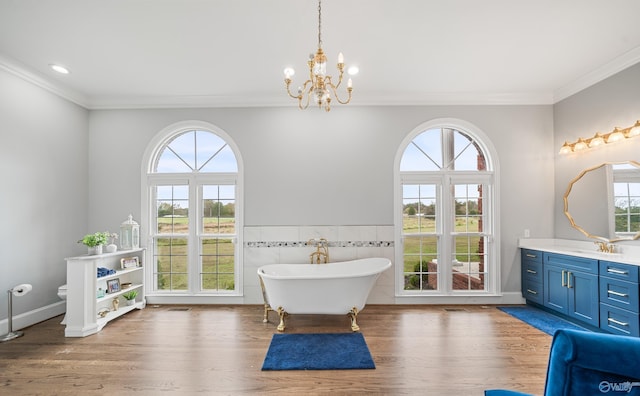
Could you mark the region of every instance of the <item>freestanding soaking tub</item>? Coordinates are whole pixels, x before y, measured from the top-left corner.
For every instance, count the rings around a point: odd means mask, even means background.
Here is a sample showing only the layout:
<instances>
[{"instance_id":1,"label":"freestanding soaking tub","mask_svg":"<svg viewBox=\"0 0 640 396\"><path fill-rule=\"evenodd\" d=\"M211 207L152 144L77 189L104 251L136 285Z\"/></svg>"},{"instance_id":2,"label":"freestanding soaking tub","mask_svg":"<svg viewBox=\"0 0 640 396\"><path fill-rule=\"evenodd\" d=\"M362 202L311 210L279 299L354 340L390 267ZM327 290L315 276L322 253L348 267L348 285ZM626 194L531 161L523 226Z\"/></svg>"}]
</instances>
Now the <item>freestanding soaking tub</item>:
<instances>
[{"instance_id":1,"label":"freestanding soaking tub","mask_svg":"<svg viewBox=\"0 0 640 396\"><path fill-rule=\"evenodd\" d=\"M257 271L260 279L265 304L264 317L264 323L268 321L268 312L273 309L279 313L280 322L276 330L285 331L284 317L288 314L322 314L349 315L351 319L351 328L353 332L359 330L356 320L357 315L364 307L369 294L380 274L391 267L391 261L385 258L367 258L356 260L323 264L271 264L260 267Z\"/></svg>"}]
</instances>

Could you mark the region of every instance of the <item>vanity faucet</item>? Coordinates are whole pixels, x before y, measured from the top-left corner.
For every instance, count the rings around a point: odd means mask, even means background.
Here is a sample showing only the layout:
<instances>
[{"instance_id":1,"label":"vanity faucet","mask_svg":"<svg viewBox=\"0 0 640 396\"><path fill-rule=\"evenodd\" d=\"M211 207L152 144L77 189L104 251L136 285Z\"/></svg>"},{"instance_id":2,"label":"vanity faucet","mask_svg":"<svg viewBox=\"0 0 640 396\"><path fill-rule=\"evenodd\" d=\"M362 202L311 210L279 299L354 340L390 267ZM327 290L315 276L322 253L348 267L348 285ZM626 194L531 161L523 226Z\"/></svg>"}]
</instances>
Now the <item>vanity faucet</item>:
<instances>
[{"instance_id":1,"label":"vanity faucet","mask_svg":"<svg viewBox=\"0 0 640 396\"><path fill-rule=\"evenodd\" d=\"M614 253L615 247L615 245L604 241L600 241L598 242L594 242L598 247L599 252L610 253Z\"/></svg>"}]
</instances>

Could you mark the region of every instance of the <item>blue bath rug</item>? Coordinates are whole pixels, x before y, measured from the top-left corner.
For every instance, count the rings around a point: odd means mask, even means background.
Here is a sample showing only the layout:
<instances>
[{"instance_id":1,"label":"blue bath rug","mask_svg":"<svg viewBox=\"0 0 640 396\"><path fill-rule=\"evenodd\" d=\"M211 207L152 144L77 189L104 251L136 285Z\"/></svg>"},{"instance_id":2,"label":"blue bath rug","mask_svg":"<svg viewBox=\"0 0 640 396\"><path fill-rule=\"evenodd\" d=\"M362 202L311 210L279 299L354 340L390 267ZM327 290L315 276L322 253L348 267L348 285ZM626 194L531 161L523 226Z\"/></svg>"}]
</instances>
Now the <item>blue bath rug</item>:
<instances>
[{"instance_id":1,"label":"blue bath rug","mask_svg":"<svg viewBox=\"0 0 640 396\"><path fill-rule=\"evenodd\" d=\"M262 371L275 370L332 370L355 369L375 369L375 365L362 333L313 333L311 334L274 334L262 367Z\"/></svg>"},{"instance_id":2,"label":"blue bath rug","mask_svg":"<svg viewBox=\"0 0 640 396\"><path fill-rule=\"evenodd\" d=\"M538 329L550 335L554 334L557 329L565 329L588 330L552 314L531 306L511 306L509 307L497 307L502 311Z\"/></svg>"}]
</instances>

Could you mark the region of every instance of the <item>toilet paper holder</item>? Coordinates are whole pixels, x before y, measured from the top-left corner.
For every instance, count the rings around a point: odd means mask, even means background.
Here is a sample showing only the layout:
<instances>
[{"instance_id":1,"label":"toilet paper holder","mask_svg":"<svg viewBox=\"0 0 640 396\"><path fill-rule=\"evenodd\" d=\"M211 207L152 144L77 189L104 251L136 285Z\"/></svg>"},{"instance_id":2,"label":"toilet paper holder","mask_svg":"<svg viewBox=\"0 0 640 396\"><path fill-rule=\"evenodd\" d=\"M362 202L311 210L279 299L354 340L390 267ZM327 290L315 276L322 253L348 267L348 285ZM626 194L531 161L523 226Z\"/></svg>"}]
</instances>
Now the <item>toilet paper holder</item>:
<instances>
[{"instance_id":1,"label":"toilet paper holder","mask_svg":"<svg viewBox=\"0 0 640 396\"><path fill-rule=\"evenodd\" d=\"M31 284L20 284L7 291L8 295L8 333L0 336L0 342L5 342L23 336L25 332L19 331L13 331L13 325L12 321L13 317L12 308L12 302L13 296L22 296L28 294L33 288Z\"/></svg>"}]
</instances>

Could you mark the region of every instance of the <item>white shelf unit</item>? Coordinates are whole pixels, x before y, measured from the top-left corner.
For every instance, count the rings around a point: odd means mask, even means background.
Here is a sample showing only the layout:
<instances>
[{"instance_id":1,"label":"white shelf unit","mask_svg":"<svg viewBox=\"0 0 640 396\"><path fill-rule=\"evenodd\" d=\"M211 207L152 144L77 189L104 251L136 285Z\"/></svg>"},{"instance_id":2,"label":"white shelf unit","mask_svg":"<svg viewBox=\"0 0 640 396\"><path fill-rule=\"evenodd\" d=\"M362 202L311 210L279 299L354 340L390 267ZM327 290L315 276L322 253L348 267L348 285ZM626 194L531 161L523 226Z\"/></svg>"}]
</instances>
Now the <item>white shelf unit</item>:
<instances>
[{"instance_id":1,"label":"white shelf unit","mask_svg":"<svg viewBox=\"0 0 640 396\"><path fill-rule=\"evenodd\" d=\"M144 278L145 250L141 248L97 255L85 255L76 257L66 258L67 266L67 300L65 337L84 337L99 332L108 322L129 312L134 309L143 309L146 304ZM107 281L118 279L121 285L125 283L131 283L130 287L111 293L107 293L102 297L97 297L99 288L105 291L107 290ZM138 267L121 269L121 259L138 257ZM138 293L134 305L126 305L126 301L121 295L136 289ZM97 278L97 271L99 267L113 269L117 273ZM118 299L120 303L118 309L114 311L113 304L113 299ZM100 316L99 312L109 311L104 316Z\"/></svg>"}]
</instances>

